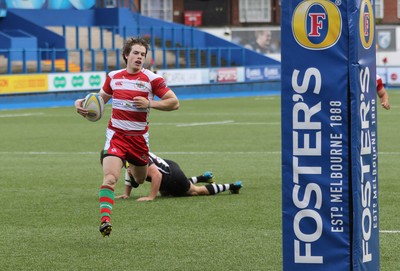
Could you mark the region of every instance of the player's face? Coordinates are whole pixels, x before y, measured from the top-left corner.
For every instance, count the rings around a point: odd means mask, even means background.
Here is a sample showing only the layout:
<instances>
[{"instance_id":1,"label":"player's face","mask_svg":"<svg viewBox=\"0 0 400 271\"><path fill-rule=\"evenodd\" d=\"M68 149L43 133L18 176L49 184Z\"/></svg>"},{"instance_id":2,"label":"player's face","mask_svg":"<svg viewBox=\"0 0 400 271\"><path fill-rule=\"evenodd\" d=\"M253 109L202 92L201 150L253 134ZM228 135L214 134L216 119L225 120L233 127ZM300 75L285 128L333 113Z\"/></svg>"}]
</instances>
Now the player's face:
<instances>
[{"instance_id":1,"label":"player's face","mask_svg":"<svg viewBox=\"0 0 400 271\"><path fill-rule=\"evenodd\" d=\"M138 44L134 44L136 45L133 45L129 55L124 56L127 58L127 69L129 73L135 73L139 72L142 68L145 62L146 54L146 49L145 47Z\"/></svg>"},{"instance_id":2,"label":"player's face","mask_svg":"<svg viewBox=\"0 0 400 271\"><path fill-rule=\"evenodd\" d=\"M270 45L271 39L271 32L269 31L263 31L265 32L261 32L258 41L259 39L259 43L261 47L268 47Z\"/></svg>"}]
</instances>

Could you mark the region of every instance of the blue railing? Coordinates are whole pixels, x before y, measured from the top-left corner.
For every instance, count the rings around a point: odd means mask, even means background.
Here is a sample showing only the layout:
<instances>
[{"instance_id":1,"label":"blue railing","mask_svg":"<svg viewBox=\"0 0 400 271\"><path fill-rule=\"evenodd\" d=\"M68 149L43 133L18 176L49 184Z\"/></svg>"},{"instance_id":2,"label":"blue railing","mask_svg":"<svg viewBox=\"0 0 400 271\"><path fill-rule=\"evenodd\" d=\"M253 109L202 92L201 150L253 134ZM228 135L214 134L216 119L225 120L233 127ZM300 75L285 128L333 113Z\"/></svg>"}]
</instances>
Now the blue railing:
<instances>
[{"instance_id":1,"label":"blue railing","mask_svg":"<svg viewBox=\"0 0 400 271\"><path fill-rule=\"evenodd\" d=\"M122 58L120 49L55 49L40 49L0 49L0 74L16 74L56 72L110 71L116 69L124 68L125 64ZM203 48L178 48L153 48L147 58L146 67L154 69L167 69L190 68L213 67L222 67L241 66L245 65L245 49L241 48L226 48L222 47L214 48L207 47ZM32 55L37 56L32 59Z\"/></svg>"},{"instance_id":2,"label":"blue railing","mask_svg":"<svg viewBox=\"0 0 400 271\"><path fill-rule=\"evenodd\" d=\"M114 1L106 0L96 0L96 8L111 7L116 7L120 8L125 7L135 12L138 12L139 10L137 6L135 4L134 0L112 0Z\"/></svg>"},{"instance_id":3,"label":"blue railing","mask_svg":"<svg viewBox=\"0 0 400 271\"><path fill-rule=\"evenodd\" d=\"M150 41L151 49L147 57L147 66L154 69L183 68L219 67L242 66L246 65L246 49L240 46L200 47L201 41L204 37L197 35L193 28L181 27L145 27L141 26L135 27L89 26L64 26L51 29L60 35L65 44L62 48L51 48L50 41L45 43L43 48L20 48L0 49L0 74L30 73L84 71L98 71L103 70L107 71L125 67L120 51L124 41L129 37L134 36L147 37Z\"/></svg>"},{"instance_id":4,"label":"blue railing","mask_svg":"<svg viewBox=\"0 0 400 271\"><path fill-rule=\"evenodd\" d=\"M153 26L149 27L143 26L129 27L125 26L121 27L115 26L68 26L64 25L60 27L62 29L60 35L66 39L74 38L75 42L75 49L81 48L81 42L88 43L88 49L96 49L100 48L113 49L120 48L121 44L116 45L115 41L119 38L125 39L132 36L139 36L148 37L151 43L151 47L170 47L168 44L192 47L196 47L196 33L194 28L182 27L155 27ZM110 36L112 43L112 47L106 47L104 44L106 35ZM93 40L93 33L95 30L99 30L99 40L95 40ZM74 32L74 37L68 36L67 30L72 28ZM82 40L82 32L88 33L88 40ZM98 44L94 45L95 41L98 41Z\"/></svg>"}]
</instances>

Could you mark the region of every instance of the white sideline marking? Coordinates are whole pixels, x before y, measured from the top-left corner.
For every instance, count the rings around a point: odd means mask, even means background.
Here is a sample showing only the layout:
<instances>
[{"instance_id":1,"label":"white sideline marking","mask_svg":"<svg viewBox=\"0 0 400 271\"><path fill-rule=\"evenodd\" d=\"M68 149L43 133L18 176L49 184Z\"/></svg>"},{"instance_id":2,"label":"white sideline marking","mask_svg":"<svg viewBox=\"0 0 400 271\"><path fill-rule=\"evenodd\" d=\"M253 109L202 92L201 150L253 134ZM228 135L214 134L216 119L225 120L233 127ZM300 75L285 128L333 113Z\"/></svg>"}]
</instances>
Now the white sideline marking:
<instances>
[{"instance_id":1,"label":"white sideline marking","mask_svg":"<svg viewBox=\"0 0 400 271\"><path fill-rule=\"evenodd\" d=\"M0 114L0 118L15 117L20 117L33 116L44 115L44 113L23 113L19 114Z\"/></svg>"},{"instance_id":2,"label":"white sideline marking","mask_svg":"<svg viewBox=\"0 0 400 271\"><path fill-rule=\"evenodd\" d=\"M279 151L275 151L277 152L157 152L157 154L167 154L184 155L188 155L186 154L193 155L205 155L222 154L241 154L239 155L246 154L276 154L280 155L282 153Z\"/></svg>"},{"instance_id":3,"label":"white sideline marking","mask_svg":"<svg viewBox=\"0 0 400 271\"><path fill-rule=\"evenodd\" d=\"M236 112L232 113L232 112L227 113L221 112L211 112L207 111L209 112L200 112L196 113L192 112L185 112L184 115L187 116L230 116L234 115L243 116L279 116L282 114L279 112L260 112L256 113L252 112ZM180 116L179 113L173 112L170 113L170 114L174 116Z\"/></svg>"},{"instance_id":4,"label":"white sideline marking","mask_svg":"<svg viewBox=\"0 0 400 271\"><path fill-rule=\"evenodd\" d=\"M231 123L234 125L279 125L282 123L278 122L245 122L247 123L240 122Z\"/></svg>"},{"instance_id":5,"label":"white sideline marking","mask_svg":"<svg viewBox=\"0 0 400 271\"><path fill-rule=\"evenodd\" d=\"M400 152L378 152L378 154L385 155L399 155L400 153Z\"/></svg>"},{"instance_id":6,"label":"white sideline marking","mask_svg":"<svg viewBox=\"0 0 400 271\"><path fill-rule=\"evenodd\" d=\"M227 121L215 122L193 123L152 123L149 125L154 126L154 125L161 126L166 126L170 125L180 127L202 126L209 125L280 125L280 123L278 122L236 122L232 120L225 120Z\"/></svg>"},{"instance_id":7,"label":"white sideline marking","mask_svg":"<svg viewBox=\"0 0 400 271\"><path fill-rule=\"evenodd\" d=\"M393 234L391 233L398 234L400 233L400 230L380 230L380 233L388 233Z\"/></svg>"},{"instance_id":8,"label":"white sideline marking","mask_svg":"<svg viewBox=\"0 0 400 271\"><path fill-rule=\"evenodd\" d=\"M278 97L272 96L266 96L264 97L258 97L254 99L256 100L274 100Z\"/></svg>"},{"instance_id":9,"label":"white sideline marking","mask_svg":"<svg viewBox=\"0 0 400 271\"><path fill-rule=\"evenodd\" d=\"M0 152L0 156L1 154L10 155L62 155L75 154L79 154L83 155L90 154L88 155L99 153L97 152L51 152L35 151L25 152L19 151L21 152L15 151L17 152L12 152L2 151L4 152Z\"/></svg>"},{"instance_id":10,"label":"white sideline marking","mask_svg":"<svg viewBox=\"0 0 400 271\"><path fill-rule=\"evenodd\" d=\"M223 155L230 154L236 154L240 155L247 154L265 154L280 155L281 153L280 151L272 152L243 152L237 151L239 152L157 152L157 154L165 154L186 155L206 155L225 154ZM14 152L0 151L0 155L72 155L70 154L77 155L75 154L82 155L87 155L98 154L98 152L48 152L32 151L28 152L18 151Z\"/></svg>"},{"instance_id":11,"label":"white sideline marking","mask_svg":"<svg viewBox=\"0 0 400 271\"><path fill-rule=\"evenodd\" d=\"M211 122L195 123L178 124L175 126L179 127L183 127L196 126L213 125L218 125L231 123L235 122L232 120L224 120L226 121L215 122Z\"/></svg>"},{"instance_id":12,"label":"white sideline marking","mask_svg":"<svg viewBox=\"0 0 400 271\"><path fill-rule=\"evenodd\" d=\"M246 152L242 151L232 152L228 151L212 152L213 151L207 152L164 152L160 151L156 153L159 154L164 154L187 155L196 155L194 154L202 155L225 154L259 154L276 155L280 155L282 151L276 151ZM63 155L76 154L87 155L98 154L98 152L55 152L33 151L27 152L21 151L0 151L0 155ZM378 154L383 155L400 155L400 152L378 152Z\"/></svg>"}]
</instances>

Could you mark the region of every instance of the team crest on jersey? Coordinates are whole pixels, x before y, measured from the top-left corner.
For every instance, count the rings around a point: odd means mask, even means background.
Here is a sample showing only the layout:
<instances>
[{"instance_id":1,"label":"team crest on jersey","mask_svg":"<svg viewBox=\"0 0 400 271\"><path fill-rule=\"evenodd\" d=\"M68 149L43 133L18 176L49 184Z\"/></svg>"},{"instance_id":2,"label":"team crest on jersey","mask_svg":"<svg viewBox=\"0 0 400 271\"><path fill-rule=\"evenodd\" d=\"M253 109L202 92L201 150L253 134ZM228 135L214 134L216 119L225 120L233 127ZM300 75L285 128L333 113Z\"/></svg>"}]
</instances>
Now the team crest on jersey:
<instances>
[{"instance_id":1,"label":"team crest on jersey","mask_svg":"<svg viewBox=\"0 0 400 271\"><path fill-rule=\"evenodd\" d=\"M371 3L370 0L363 0L361 3L360 9L359 22L359 30L360 38L362 46L366 49L368 49L372 46L374 39L374 30L375 26L374 24L375 20L373 12L373 8Z\"/></svg>"},{"instance_id":2,"label":"team crest on jersey","mask_svg":"<svg viewBox=\"0 0 400 271\"><path fill-rule=\"evenodd\" d=\"M135 83L137 88L140 89L145 89L146 87L144 83L139 81L138 81Z\"/></svg>"},{"instance_id":3,"label":"team crest on jersey","mask_svg":"<svg viewBox=\"0 0 400 271\"><path fill-rule=\"evenodd\" d=\"M327 0L307 0L299 3L293 12L292 25L292 31L296 41L300 45L305 48L313 50L321 50L329 48L336 44L341 35L342 29L342 17L339 8L333 3Z\"/></svg>"}]
</instances>

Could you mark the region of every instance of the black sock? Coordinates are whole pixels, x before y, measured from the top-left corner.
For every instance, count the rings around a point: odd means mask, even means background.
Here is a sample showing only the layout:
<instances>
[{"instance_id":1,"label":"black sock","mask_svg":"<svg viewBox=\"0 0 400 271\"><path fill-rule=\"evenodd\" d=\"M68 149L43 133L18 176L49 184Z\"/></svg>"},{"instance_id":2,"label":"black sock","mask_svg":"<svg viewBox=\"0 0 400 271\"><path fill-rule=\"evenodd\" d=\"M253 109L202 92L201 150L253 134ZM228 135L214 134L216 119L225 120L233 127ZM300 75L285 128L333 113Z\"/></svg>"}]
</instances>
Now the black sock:
<instances>
[{"instance_id":1,"label":"black sock","mask_svg":"<svg viewBox=\"0 0 400 271\"><path fill-rule=\"evenodd\" d=\"M136 188L140 185L135 181L134 177L129 174L127 170L125 173L125 181L130 183L133 188Z\"/></svg>"},{"instance_id":2,"label":"black sock","mask_svg":"<svg viewBox=\"0 0 400 271\"><path fill-rule=\"evenodd\" d=\"M195 177L192 177L188 179L191 183L195 184L198 183L206 182L210 179L202 175L199 176Z\"/></svg>"},{"instance_id":3,"label":"black sock","mask_svg":"<svg viewBox=\"0 0 400 271\"><path fill-rule=\"evenodd\" d=\"M213 184L207 184L209 185L205 185L205 186L208 191L210 195L214 195L215 194L215 190Z\"/></svg>"},{"instance_id":4,"label":"black sock","mask_svg":"<svg viewBox=\"0 0 400 271\"><path fill-rule=\"evenodd\" d=\"M133 179L135 178L130 178L129 183L130 181L130 183L133 188L136 188L140 185Z\"/></svg>"},{"instance_id":5,"label":"black sock","mask_svg":"<svg viewBox=\"0 0 400 271\"><path fill-rule=\"evenodd\" d=\"M209 185L205 185L206 189L208 190L210 195L218 194L219 193L223 192L227 190L231 187L229 184L207 184Z\"/></svg>"},{"instance_id":6,"label":"black sock","mask_svg":"<svg viewBox=\"0 0 400 271\"><path fill-rule=\"evenodd\" d=\"M208 178L202 175L196 177L198 183L199 182L206 182L211 178Z\"/></svg>"}]
</instances>

